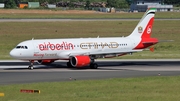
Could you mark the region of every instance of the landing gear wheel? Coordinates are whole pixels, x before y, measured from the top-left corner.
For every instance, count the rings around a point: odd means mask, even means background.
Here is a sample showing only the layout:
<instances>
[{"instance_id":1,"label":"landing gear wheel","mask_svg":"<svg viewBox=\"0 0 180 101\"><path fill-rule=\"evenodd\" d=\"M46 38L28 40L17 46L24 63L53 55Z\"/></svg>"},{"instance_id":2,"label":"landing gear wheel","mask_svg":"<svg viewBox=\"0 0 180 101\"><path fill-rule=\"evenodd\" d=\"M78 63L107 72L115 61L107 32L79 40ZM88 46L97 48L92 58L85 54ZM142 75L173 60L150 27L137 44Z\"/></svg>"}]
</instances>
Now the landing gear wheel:
<instances>
[{"instance_id":1,"label":"landing gear wheel","mask_svg":"<svg viewBox=\"0 0 180 101\"><path fill-rule=\"evenodd\" d=\"M29 64L28 69L33 70L35 68L33 66L34 60L30 60L30 66Z\"/></svg>"},{"instance_id":2,"label":"landing gear wheel","mask_svg":"<svg viewBox=\"0 0 180 101\"><path fill-rule=\"evenodd\" d=\"M33 70L34 67L33 66L29 66L28 69Z\"/></svg>"},{"instance_id":3,"label":"landing gear wheel","mask_svg":"<svg viewBox=\"0 0 180 101\"><path fill-rule=\"evenodd\" d=\"M70 62L67 62L67 67L72 68L73 68L73 67Z\"/></svg>"},{"instance_id":4,"label":"landing gear wheel","mask_svg":"<svg viewBox=\"0 0 180 101\"><path fill-rule=\"evenodd\" d=\"M92 63L91 65L90 63L90 68L93 69L97 69L98 68L98 64L96 63Z\"/></svg>"}]
</instances>

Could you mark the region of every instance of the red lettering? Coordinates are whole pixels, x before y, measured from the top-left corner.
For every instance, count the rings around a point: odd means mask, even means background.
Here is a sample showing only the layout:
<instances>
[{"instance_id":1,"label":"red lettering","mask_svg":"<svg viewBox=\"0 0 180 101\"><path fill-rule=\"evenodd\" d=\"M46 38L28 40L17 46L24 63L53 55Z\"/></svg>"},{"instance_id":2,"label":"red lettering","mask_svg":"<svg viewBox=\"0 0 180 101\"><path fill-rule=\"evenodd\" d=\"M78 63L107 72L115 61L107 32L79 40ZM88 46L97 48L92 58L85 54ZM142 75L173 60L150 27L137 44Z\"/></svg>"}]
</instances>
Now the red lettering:
<instances>
[{"instance_id":1,"label":"red lettering","mask_svg":"<svg viewBox=\"0 0 180 101\"><path fill-rule=\"evenodd\" d=\"M64 50L62 49L67 50L74 49L74 45L71 43L65 42L53 44L53 43L48 42L48 44L47 44L44 42L43 44L39 44L39 49L40 51L51 50Z\"/></svg>"},{"instance_id":2,"label":"red lettering","mask_svg":"<svg viewBox=\"0 0 180 101\"><path fill-rule=\"evenodd\" d=\"M57 50L61 50L61 45L60 44L56 44L56 48Z\"/></svg>"},{"instance_id":3,"label":"red lettering","mask_svg":"<svg viewBox=\"0 0 180 101\"><path fill-rule=\"evenodd\" d=\"M44 43L44 50L48 50L48 45L45 44L45 41Z\"/></svg>"},{"instance_id":4,"label":"red lettering","mask_svg":"<svg viewBox=\"0 0 180 101\"><path fill-rule=\"evenodd\" d=\"M74 49L74 45L71 43L69 43L69 49L72 48L70 49Z\"/></svg>"},{"instance_id":5,"label":"red lettering","mask_svg":"<svg viewBox=\"0 0 180 101\"><path fill-rule=\"evenodd\" d=\"M45 56L43 55L45 54L34 54L34 56L41 57Z\"/></svg>"},{"instance_id":6,"label":"red lettering","mask_svg":"<svg viewBox=\"0 0 180 101\"><path fill-rule=\"evenodd\" d=\"M68 49L66 48L67 46L66 47L65 42L63 42L63 46L66 51Z\"/></svg>"},{"instance_id":7,"label":"red lettering","mask_svg":"<svg viewBox=\"0 0 180 101\"><path fill-rule=\"evenodd\" d=\"M42 52L44 49L44 45L43 44L39 44L39 48Z\"/></svg>"},{"instance_id":8,"label":"red lettering","mask_svg":"<svg viewBox=\"0 0 180 101\"><path fill-rule=\"evenodd\" d=\"M56 48L54 44L50 44L50 43L49 41L50 48L51 50L55 50Z\"/></svg>"},{"instance_id":9,"label":"red lettering","mask_svg":"<svg viewBox=\"0 0 180 101\"><path fill-rule=\"evenodd\" d=\"M61 45L63 51L64 46L63 42Z\"/></svg>"}]
</instances>

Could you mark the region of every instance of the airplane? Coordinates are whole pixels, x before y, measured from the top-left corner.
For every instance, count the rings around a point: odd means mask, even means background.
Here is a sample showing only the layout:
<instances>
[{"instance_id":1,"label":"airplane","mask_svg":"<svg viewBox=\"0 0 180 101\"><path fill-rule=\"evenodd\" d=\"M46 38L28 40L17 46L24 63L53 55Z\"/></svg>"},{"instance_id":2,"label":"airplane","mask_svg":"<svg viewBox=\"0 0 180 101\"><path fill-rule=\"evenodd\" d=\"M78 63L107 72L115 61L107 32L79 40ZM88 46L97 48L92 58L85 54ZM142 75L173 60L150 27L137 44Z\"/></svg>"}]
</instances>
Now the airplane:
<instances>
[{"instance_id":1,"label":"airplane","mask_svg":"<svg viewBox=\"0 0 180 101\"><path fill-rule=\"evenodd\" d=\"M97 69L98 65L95 61L95 59L102 58L109 58L133 53L142 51L147 48L158 43L159 42L157 38L151 38L152 28L154 20L154 18L156 10L155 8L149 8L144 14L143 16L131 34L125 37L105 37L99 38L101 37L93 38L73 38L67 39L69 38L63 39L35 39L24 41L18 44L15 48L10 51L10 56L16 59L25 60L29 61L31 63L28 67L29 69L33 69L34 67L34 61L36 61L41 64L43 65L50 64L56 61L57 60L67 60L67 67L71 67L80 68L87 66L90 66L91 69Z\"/></svg>"}]
</instances>

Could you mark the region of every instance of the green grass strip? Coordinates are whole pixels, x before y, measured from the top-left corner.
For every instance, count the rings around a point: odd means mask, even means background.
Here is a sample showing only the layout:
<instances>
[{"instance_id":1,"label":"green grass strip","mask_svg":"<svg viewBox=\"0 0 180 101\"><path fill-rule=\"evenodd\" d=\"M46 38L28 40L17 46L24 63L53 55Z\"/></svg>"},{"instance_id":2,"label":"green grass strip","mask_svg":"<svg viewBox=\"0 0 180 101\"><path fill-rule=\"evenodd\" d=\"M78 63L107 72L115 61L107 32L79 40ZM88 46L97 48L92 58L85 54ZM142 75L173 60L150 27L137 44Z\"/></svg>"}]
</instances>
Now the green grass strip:
<instances>
[{"instance_id":1,"label":"green grass strip","mask_svg":"<svg viewBox=\"0 0 180 101\"><path fill-rule=\"evenodd\" d=\"M178 101L180 97L180 86L179 88L180 80L180 76L169 76L165 77L161 76L156 76L154 77L150 77L128 78L118 78L114 79L96 80L86 80L63 82L41 83L24 84L8 85L3 86L2 84L0 87L0 92L2 92L6 95L4 97L0 97L0 101L103 101L156 101ZM37 89L41 91L40 95L36 93L31 94L27 93L22 93L21 94L20 89Z\"/></svg>"},{"instance_id":2,"label":"green grass strip","mask_svg":"<svg viewBox=\"0 0 180 101\"><path fill-rule=\"evenodd\" d=\"M115 37L126 36L130 34L134 29L138 22L139 21L74 21L70 22L66 21L68 22L1 22L0 25L0 50L1 54L0 55L0 59L12 59L9 55L10 50L12 49L19 43L26 40L31 40L32 38L37 39L69 38L85 38L92 37L94 38L98 36L101 37ZM153 28L152 37L156 37L160 40L175 40L172 42L166 42L158 43L155 47L155 51L153 52L147 51L136 53L132 55L128 55L120 57L121 58L130 58L134 59L139 58L149 58L153 59L160 58L176 58L176 59L180 58L179 52L180 48L180 43L179 39L180 33L179 27L180 29L180 20L176 20L168 21L163 20L161 21L155 21L154 24Z\"/></svg>"},{"instance_id":3,"label":"green grass strip","mask_svg":"<svg viewBox=\"0 0 180 101\"><path fill-rule=\"evenodd\" d=\"M76 19L85 18L83 19L92 18L100 18L98 19L108 18L112 19L113 18L119 18L126 19L131 18L131 19L135 18L139 19L143 16L144 12L134 13L123 12L121 13L102 13L94 11L94 13L87 14L83 14L79 13L80 14L70 14L72 13L64 14L62 13L58 14L54 13L56 14L46 13L48 14L34 13L15 13L17 12L9 13L1 13L0 19L27 19L25 18L31 19L35 19L33 18L38 19ZM180 17L180 16L179 12L156 12L155 18L158 19L156 18L173 19L179 19Z\"/></svg>"}]
</instances>

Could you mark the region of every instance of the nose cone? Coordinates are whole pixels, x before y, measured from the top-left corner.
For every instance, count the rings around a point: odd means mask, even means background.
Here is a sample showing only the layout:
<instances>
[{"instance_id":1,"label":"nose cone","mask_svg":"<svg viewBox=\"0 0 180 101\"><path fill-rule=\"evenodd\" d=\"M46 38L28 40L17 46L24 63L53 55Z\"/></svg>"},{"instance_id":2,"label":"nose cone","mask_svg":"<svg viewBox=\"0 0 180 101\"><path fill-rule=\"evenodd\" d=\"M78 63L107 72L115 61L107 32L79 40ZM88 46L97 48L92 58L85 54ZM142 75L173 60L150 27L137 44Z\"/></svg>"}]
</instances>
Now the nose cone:
<instances>
[{"instance_id":1,"label":"nose cone","mask_svg":"<svg viewBox=\"0 0 180 101\"><path fill-rule=\"evenodd\" d=\"M16 58L17 58L17 53L14 49L9 52L11 53L9 53L11 57Z\"/></svg>"}]
</instances>

